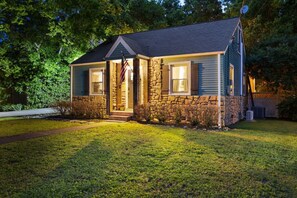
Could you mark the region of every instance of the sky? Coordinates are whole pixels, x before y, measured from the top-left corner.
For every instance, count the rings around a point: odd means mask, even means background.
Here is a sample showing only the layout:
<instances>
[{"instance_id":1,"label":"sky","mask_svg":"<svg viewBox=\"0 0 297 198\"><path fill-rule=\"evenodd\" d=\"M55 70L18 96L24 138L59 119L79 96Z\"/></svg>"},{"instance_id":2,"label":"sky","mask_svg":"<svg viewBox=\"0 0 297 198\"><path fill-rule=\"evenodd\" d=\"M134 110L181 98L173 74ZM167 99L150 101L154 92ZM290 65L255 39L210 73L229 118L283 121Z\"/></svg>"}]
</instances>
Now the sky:
<instances>
[{"instance_id":1,"label":"sky","mask_svg":"<svg viewBox=\"0 0 297 198\"><path fill-rule=\"evenodd\" d=\"M180 0L181 5L184 5L184 0Z\"/></svg>"}]
</instances>

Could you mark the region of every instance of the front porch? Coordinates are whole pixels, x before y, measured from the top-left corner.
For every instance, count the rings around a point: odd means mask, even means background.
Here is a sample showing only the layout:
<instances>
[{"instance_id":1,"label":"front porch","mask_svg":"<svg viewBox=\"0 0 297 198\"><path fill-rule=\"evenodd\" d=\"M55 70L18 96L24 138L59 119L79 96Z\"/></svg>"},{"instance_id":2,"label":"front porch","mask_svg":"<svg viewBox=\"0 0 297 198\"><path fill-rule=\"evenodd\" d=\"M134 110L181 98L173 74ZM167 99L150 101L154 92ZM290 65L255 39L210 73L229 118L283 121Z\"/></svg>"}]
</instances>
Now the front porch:
<instances>
[{"instance_id":1,"label":"front porch","mask_svg":"<svg viewBox=\"0 0 297 198\"><path fill-rule=\"evenodd\" d=\"M137 58L127 58L128 65L126 67L125 78L121 83L121 73L122 63L121 59L109 60L106 63L106 80L107 86L106 85L107 108L107 114L111 116L117 115L118 116L125 116L127 113L133 115L134 111L134 107L138 104L145 104L148 100L148 60L141 59Z\"/></svg>"}]
</instances>

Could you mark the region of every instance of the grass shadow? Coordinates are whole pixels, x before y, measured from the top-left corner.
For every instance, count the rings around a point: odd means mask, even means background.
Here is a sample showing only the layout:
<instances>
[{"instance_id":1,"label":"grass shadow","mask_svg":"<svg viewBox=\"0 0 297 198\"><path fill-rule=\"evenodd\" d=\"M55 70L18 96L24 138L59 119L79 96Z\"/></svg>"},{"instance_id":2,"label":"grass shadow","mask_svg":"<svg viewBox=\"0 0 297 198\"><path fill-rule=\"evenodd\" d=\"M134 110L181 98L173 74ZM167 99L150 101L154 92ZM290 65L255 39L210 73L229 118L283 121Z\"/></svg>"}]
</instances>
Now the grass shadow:
<instances>
[{"instance_id":1,"label":"grass shadow","mask_svg":"<svg viewBox=\"0 0 297 198\"><path fill-rule=\"evenodd\" d=\"M264 142L257 140L250 140L238 137L225 135L226 132L220 132L206 133L198 132L200 135L193 131L189 131L184 134L186 140L209 148L220 158L224 160L229 164L236 163L240 168L243 174L247 174L254 182L259 184L259 189L257 189L255 193L262 197L271 196L292 196L297 194L297 149L290 149L284 145L275 144L270 142Z\"/></svg>"},{"instance_id":2,"label":"grass shadow","mask_svg":"<svg viewBox=\"0 0 297 198\"><path fill-rule=\"evenodd\" d=\"M52 171L47 174L40 182L31 186L27 189L19 194L19 196L24 197L90 197L99 190L109 187L107 183L105 178L106 174L105 170L108 163L112 155L112 153L107 149L104 146L99 140L94 140L86 146L74 154L74 155Z\"/></svg>"}]
</instances>

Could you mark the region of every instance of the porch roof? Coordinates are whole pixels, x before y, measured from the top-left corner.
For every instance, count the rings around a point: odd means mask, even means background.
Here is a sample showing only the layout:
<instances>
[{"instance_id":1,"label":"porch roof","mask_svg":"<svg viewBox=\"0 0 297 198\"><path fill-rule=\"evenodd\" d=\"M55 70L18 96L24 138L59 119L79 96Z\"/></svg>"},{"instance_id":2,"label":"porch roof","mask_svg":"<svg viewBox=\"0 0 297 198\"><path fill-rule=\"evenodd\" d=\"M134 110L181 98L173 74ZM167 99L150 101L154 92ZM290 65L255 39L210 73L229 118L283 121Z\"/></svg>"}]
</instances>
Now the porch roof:
<instances>
[{"instance_id":1,"label":"porch roof","mask_svg":"<svg viewBox=\"0 0 297 198\"><path fill-rule=\"evenodd\" d=\"M229 19L182 26L168 28L156 30L133 33L120 35L123 39L135 53L151 57L187 54L224 51L233 35L235 29L239 22L239 18L232 18ZM107 54L119 36L114 36L111 40L104 42L75 61L72 64L88 63L104 61ZM112 60L112 57L107 58Z\"/></svg>"}]
</instances>

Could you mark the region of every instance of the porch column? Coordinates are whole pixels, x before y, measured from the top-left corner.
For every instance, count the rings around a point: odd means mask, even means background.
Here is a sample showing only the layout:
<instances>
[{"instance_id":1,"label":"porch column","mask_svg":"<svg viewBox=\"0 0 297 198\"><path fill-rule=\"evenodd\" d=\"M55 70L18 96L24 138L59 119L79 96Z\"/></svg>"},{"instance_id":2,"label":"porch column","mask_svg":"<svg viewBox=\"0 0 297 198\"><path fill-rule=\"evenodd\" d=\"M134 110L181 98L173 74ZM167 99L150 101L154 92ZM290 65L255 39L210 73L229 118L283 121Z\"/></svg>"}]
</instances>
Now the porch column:
<instances>
[{"instance_id":1,"label":"porch column","mask_svg":"<svg viewBox=\"0 0 297 198\"><path fill-rule=\"evenodd\" d=\"M109 115L110 113L110 61L106 61L106 69L105 74L106 72L105 79L106 77L105 81L105 85L106 91L105 89L106 97L106 114Z\"/></svg>"},{"instance_id":2,"label":"porch column","mask_svg":"<svg viewBox=\"0 0 297 198\"><path fill-rule=\"evenodd\" d=\"M134 108L138 103L138 86L139 82L138 84L139 78L139 66L140 62L138 58L134 58L133 61L133 110Z\"/></svg>"}]
</instances>

